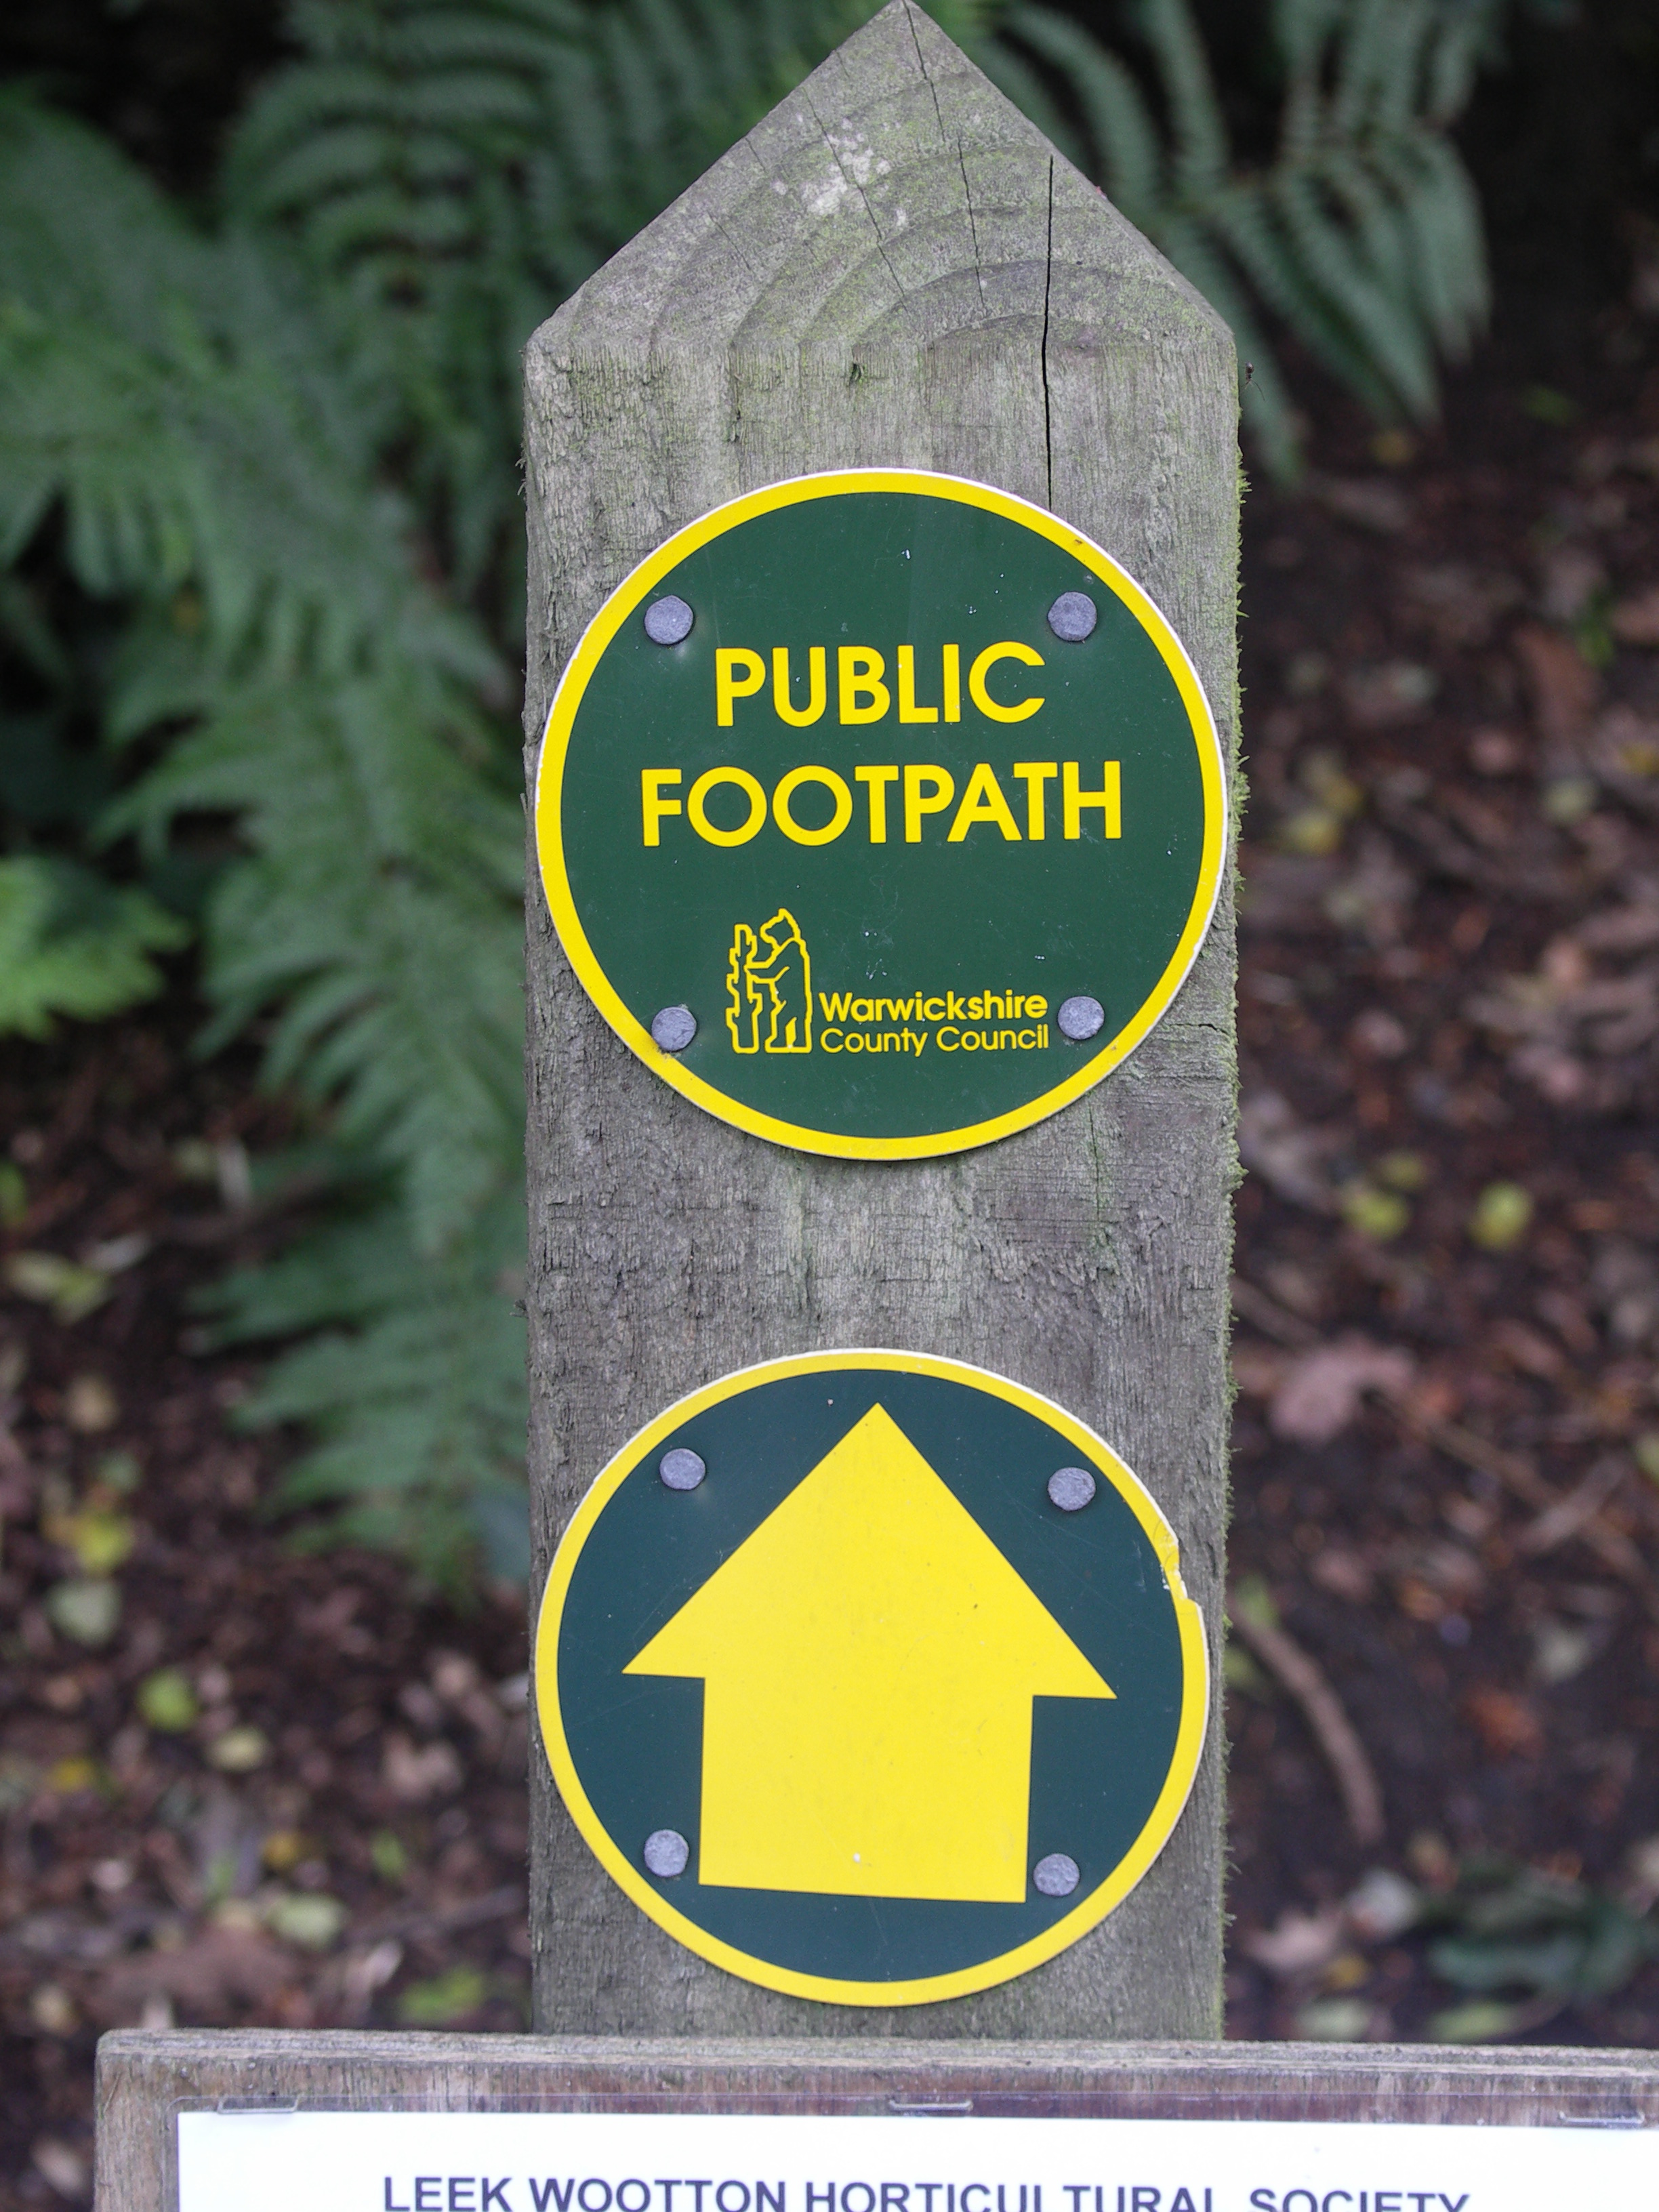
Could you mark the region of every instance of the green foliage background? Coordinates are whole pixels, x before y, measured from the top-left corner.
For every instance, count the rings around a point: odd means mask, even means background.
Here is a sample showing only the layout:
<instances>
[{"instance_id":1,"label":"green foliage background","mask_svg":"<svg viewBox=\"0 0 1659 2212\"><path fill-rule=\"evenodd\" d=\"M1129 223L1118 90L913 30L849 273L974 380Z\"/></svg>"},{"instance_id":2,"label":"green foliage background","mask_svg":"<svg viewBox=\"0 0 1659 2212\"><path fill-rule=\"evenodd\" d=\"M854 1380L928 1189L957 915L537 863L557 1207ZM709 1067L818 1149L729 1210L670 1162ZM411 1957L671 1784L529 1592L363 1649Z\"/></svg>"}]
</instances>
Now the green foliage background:
<instances>
[{"instance_id":1,"label":"green foliage background","mask_svg":"<svg viewBox=\"0 0 1659 2212\"><path fill-rule=\"evenodd\" d=\"M525 338L566 295L874 9L871 0L298 0L290 26L300 56L267 79L234 132L208 216L175 204L96 132L19 93L0 103L0 641L14 705L0 726L0 1027L38 1036L56 1015L96 1019L161 987L156 960L198 933L209 1047L260 1020L267 1079L304 1100L330 1205L275 1264L227 1281L215 1302L221 1336L282 1343L246 1418L305 1431L279 1503L323 1508L307 1528L398 1548L434 1579L522 1567L521 817L514 706L522 626L517 360ZM1254 368L1244 421L1267 466L1299 466L1295 422L1267 333L1285 325L1384 420L1432 414L1437 362L1468 347L1487 306L1479 209L1448 132L1498 33L1499 0L1271 0L1259 28L1280 102L1276 150L1254 167L1236 157L1188 0L1125 5L1110 46L1068 15L1022 0L938 0L932 13L1228 316Z\"/></svg>"}]
</instances>

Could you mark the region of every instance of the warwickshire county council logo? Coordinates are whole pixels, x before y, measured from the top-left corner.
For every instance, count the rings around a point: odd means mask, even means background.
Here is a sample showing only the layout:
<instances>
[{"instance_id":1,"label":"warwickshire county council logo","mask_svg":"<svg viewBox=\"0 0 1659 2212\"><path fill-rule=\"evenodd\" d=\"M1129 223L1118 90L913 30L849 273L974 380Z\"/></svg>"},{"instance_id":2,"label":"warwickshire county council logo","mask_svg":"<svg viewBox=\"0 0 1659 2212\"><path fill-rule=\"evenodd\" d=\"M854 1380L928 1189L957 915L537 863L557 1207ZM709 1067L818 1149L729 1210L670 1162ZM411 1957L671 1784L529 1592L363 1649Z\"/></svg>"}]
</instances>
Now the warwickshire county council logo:
<instances>
[{"instance_id":1,"label":"warwickshire county council logo","mask_svg":"<svg viewBox=\"0 0 1659 2212\"><path fill-rule=\"evenodd\" d=\"M879 995L813 988L812 960L799 922L787 908L781 908L757 930L741 921L733 929L726 969L726 1023L735 1054L809 1054L816 1048L825 1055L896 1053L921 1056L931 1046L938 1054L1048 1050L1054 1039L1045 996L1006 989L921 991Z\"/></svg>"},{"instance_id":2,"label":"warwickshire county council logo","mask_svg":"<svg viewBox=\"0 0 1659 2212\"><path fill-rule=\"evenodd\" d=\"M994 489L920 471L860 471L801 478L747 495L680 530L618 586L577 646L552 703L538 770L535 834L550 913L573 968L607 1022L663 1081L734 1127L799 1149L849 1158L903 1159L945 1154L1023 1129L1078 1099L1133 1049L1169 1005L1200 950L1220 882L1228 830L1224 769L1195 671L1164 617L1109 555L1052 514Z\"/></svg>"}]
</instances>

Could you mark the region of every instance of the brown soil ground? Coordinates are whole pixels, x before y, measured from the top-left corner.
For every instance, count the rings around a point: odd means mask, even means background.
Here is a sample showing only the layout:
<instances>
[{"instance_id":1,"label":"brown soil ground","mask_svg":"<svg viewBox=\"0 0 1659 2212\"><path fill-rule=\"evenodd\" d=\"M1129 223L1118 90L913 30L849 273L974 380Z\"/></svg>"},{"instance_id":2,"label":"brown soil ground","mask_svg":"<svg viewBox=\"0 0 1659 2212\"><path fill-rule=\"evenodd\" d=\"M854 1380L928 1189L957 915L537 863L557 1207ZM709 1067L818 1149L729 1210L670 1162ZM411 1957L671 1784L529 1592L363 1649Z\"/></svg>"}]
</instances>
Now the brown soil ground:
<instances>
[{"instance_id":1,"label":"brown soil ground","mask_svg":"<svg viewBox=\"0 0 1659 2212\"><path fill-rule=\"evenodd\" d=\"M1244 1182L1239 1204L1235 1604L1257 1627L1231 1657L1232 2034L1425 2035L1471 1992L1436 1969L1433 1931L1342 1905L1369 1869L1390 1869L1447 1917L1486 1854L1532 1868L1559 1919L1644 1912L1659 1887L1659 383L1617 363L1589 415L1487 371L1455 396L1450 428L1418 451L1354 425L1328 434L1312 489L1249 501L1244 626L1251 800L1243 851ZM239 1154L281 1133L241 1061L191 1062L187 1004L6 1054L0 1108L24 1206L6 1248L91 1265L108 1295L76 1318L73 1278L50 1299L26 1267L0 1310L0 2209L84 2195L93 2039L118 2022L522 2026L526 2021L524 1601L489 1592L469 1613L415 1600L395 1565L354 1552L304 1555L260 1511L282 1453L234 1430L249 1362L203 1352L191 1294L276 1233L236 1209ZM1571 2042L1659 2043L1659 1973L1635 1941L1598 1996L1575 1998L1529 1969L1498 1978L1486 2030ZM1345 1710L1382 1797L1382 1832L1360 1841L1309 1716L1298 1651ZM64 1633L62 1584L105 1565L122 1593L119 1625L96 1646ZM173 1668L187 1697L170 1729L143 1717L139 1687Z\"/></svg>"},{"instance_id":2,"label":"brown soil ground","mask_svg":"<svg viewBox=\"0 0 1659 2212\"><path fill-rule=\"evenodd\" d=\"M1432 1898L1494 1854L1542 1871L1567 1912L1618 1898L1640 1913L1659 1887L1659 380L1613 374L1592 417L1548 390L1506 389L1489 368L1455 395L1449 430L1419 458L1356 427L1326 444L1327 473L1299 499L1259 494L1249 503L1244 635L1251 800L1243 853L1241 1018L1246 1180L1239 1196L1233 1577L1242 1602L1271 1609L1337 1691L1381 1784L1383 1837L1358 1843L1300 1704L1257 1664L1233 1663L1231 2034L1424 2035L1468 1991L1430 1972L1428 1933L1395 1942L1332 1911L1370 1865L1406 1872ZM1648 1963L1593 2000L1508 1984L1526 2039L1650 2045L1659 2039L1659 1969ZM1616 360L1634 341L1617 318L1600 335Z\"/></svg>"},{"instance_id":3,"label":"brown soil ground","mask_svg":"<svg viewBox=\"0 0 1659 2212\"><path fill-rule=\"evenodd\" d=\"M114 2023L403 2024L518 2029L526 2025L525 1604L520 1590L487 1590L467 1613L418 1602L398 1565L361 1552L305 1555L260 1514L282 1451L234 1432L248 1362L202 1352L191 1291L271 1242L214 1187L220 1163L234 1199L239 1148L278 1133L241 1065L202 1069L181 1050L189 1009L173 1031L154 1016L7 1054L0 1113L29 1196L9 1250L52 1251L110 1271L106 1301L79 1321L13 1292L0 1316L0 2207L82 2200L89 2154L91 2053L97 2032ZM100 1543L116 1553L122 1618L109 1643L90 1650L52 1625L51 1592L79 1577ZM139 1686L178 1669L194 1709L179 1729L145 1725Z\"/></svg>"}]
</instances>

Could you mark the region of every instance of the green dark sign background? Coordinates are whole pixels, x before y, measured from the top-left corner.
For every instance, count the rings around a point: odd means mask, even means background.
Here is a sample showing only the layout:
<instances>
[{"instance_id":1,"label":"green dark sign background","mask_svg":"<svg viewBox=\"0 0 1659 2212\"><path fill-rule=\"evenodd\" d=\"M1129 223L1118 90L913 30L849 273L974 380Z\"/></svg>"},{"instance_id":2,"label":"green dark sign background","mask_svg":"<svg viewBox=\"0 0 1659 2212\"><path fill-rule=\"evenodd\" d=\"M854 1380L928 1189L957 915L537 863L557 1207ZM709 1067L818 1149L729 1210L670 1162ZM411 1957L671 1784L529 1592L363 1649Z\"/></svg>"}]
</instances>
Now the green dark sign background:
<instances>
[{"instance_id":1,"label":"green dark sign background","mask_svg":"<svg viewBox=\"0 0 1659 2212\"><path fill-rule=\"evenodd\" d=\"M1155 639L1108 583L1064 546L1004 512L916 491L853 490L774 507L714 536L642 591L588 677L574 715L556 796L558 842L574 914L606 985L644 1030L662 1007L688 1006L699 1026L678 1064L750 1115L864 1145L939 1136L1004 1121L1106 1055L1158 990L1199 905L1206 919L1205 744ZM833 843L810 848L790 842L773 820L734 849L706 842L683 812L663 819L656 848L641 842L641 770L678 769L682 806L698 775L723 764L748 769L770 797L785 772L808 763L836 771L854 793L852 823ZM1042 1048L896 1051L825 1050L822 994L901 998L1041 994L1048 1007ZM757 929L782 907L795 917L810 952L816 1029L811 1053L738 1054L725 1022L728 959L736 924ZM1122 836L1108 842L1099 810L1084 810L1079 838L1063 837L1060 779L1046 784L1047 836L1028 838L1027 787L1011 775L1014 761L1077 761L1085 792L1101 787L1103 761L1121 762ZM904 842L901 787L887 787L888 842L870 842L866 797L855 766L936 763L954 778L955 801L925 820L921 844ZM893 702L880 722L845 727L837 718L836 648L848 644L878 650ZM985 646L1012 639L1041 653L1041 669L1004 660L988 680L1004 705L1041 693L1042 709L1018 724L988 720L968 696L969 668ZM896 647L915 647L918 702L939 707L942 647L961 648L962 720L900 725ZM822 720L803 729L782 722L772 707L772 651L789 648L797 706L805 705L809 647L826 648L829 697ZM1015 843L988 821L948 844L953 816L978 762L991 763L1022 837ZM764 689L735 702L731 728L715 724L715 653L746 647L766 663ZM665 647L646 635L643 610L667 592L686 600L696 619L684 642ZM1048 609L1066 592L1085 592L1099 611L1091 637L1064 643L1048 627ZM1054 1014L1074 994L1100 1000L1105 1026L1087 1043L1064 1040ZM808 786L793 801L800 824L820 828L830 817L830 793ZM744 818L743 794L727 786L709 799L709 818L729 830ZM540 836L552 896L545 792ZM972 1029L1034 1028L992 1016Z\"/></svg>"},{"instance_id":2,"label":"green dark sign background","mask_svg":"<svg viewBox=\"0 0 1659 2212\"><path fill-rule=\"evenodd\" d=\"M660 1828L677 1829L692 1845L689 1870L657 1886L691 1922L733 1948L827 1980L878 1983L952 1974L1006 1954L1073 1911L1117 1868L1146 1825L1170 1772L1183 1707L1182 1654L1175 1605L1154 1548L1133 1512L1106 1479L1083 1511L1061 1513L1045 1494L1049 1475L1079 1459L1074 1441L1005 1398L938 1376L852 1368L760 1382L656 1438L605 1506L580 1552L565 1601L557 1645L558 1701L570 1755L594 1813L618 1849L637 1863L646 1836ZM1063 1851L1078 1862L1082 1879L1074 1895L1006 1905L848 1897L702 1886L697 1881L703 1687L698 1681L624 1674L629 1662L875 1403L880 1403L1115 1693L1114 1699L1035 1698L1027 1860ZM684 1445L706 1460L709 1476L690 1493L669 1491L657 1475L663 1452Z\"/></svg>"}]
</instances>

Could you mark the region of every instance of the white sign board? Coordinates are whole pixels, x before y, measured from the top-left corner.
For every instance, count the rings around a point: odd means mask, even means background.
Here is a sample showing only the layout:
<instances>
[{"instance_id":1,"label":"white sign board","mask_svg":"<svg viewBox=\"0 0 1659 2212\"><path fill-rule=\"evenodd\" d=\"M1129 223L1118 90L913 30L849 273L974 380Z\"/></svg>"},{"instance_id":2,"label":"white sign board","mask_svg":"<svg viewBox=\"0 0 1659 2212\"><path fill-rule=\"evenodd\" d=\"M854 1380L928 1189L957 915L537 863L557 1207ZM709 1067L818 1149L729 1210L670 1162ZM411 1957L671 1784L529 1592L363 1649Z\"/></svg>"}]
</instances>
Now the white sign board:
<instances>
[{"instance_id":1,"label":"white sign board","mask_svg":"<svg viewBox=\"0 0 1659 2212\"><path fill-rule=\"evenodd\" d=\"M895 2118L602 2113L258 2112L184 2112L179 2118L179 2212L1558 2212L1569 2205L1607 2212L1652 2212L1659 2203L1659 2129L1346 2124L1245 2120Z\"/></svg>"}]
</instances>

